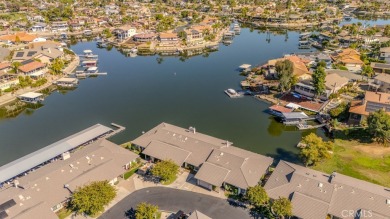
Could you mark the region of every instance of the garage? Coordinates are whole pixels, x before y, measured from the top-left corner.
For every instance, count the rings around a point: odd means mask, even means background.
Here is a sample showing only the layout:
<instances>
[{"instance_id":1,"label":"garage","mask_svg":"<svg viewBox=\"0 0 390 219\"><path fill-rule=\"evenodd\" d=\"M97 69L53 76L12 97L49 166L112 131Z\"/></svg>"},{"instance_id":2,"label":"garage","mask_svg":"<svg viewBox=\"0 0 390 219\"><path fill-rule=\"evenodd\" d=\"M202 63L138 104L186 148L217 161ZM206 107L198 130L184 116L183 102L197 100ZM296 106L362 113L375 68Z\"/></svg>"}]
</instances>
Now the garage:
<instances>
[{"instance_id":1,"label":"garage","mask_svg":"<svg viewBox=\"0 0 390 219\"><path fill-rule=\"evenodd\" d=\"M198 185L205 188L209 190L212 190L212 185L208 183L198 179L197 181L197 185Z\"/></svg>"}]
</instances>

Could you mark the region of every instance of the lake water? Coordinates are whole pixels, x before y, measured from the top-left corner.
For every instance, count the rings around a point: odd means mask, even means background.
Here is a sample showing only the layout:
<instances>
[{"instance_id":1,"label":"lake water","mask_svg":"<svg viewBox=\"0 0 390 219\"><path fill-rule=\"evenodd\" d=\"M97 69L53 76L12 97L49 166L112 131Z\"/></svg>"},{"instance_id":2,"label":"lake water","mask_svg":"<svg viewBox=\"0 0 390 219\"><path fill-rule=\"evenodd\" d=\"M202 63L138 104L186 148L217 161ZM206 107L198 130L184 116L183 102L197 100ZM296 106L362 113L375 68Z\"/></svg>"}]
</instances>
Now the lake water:
<instances>
[{"instance_id":1,"label":"lake water","mask_svg":"<svg viewBox=\"0 0 390 219\"><path fill-rule=\"evenodd\" d=\"M271 39L268 44L266 34L244 28L230 46L220 46L219 51L210 53L208 57L198 56L182 61L177 57L164 57L160 65L157 61L158 56L139 56L135 58L126 57L116 50L97 49L94 42L79 43L71 48L77 53L81 53L84 49L92 49L99 57L99 69L103 72L108 72L108 76L103 76L81 80L78 88L65 94L56 91L45 99L44 106L30 114L25 113L15 118L0 120L0 166L97 123L108 125L112 122L125 126L126 130L110 140L119 144L133 139L161 122L165 122L184 127L194 126L200 132L231 141L236 146L263 154L292 161L297 161L295 144L308 132L285 130L282 124L276 122L267 114L263 112L269 105L252 97L231 99L222 91L228 88L239 89L239 82L244 79L236 70L239 65L246 63L254 65L263 64L269 59L280 57L284 54L298 52L298 32L288 32L288 34L278 35L271 34ZM322 134L321 129L316 132Z\"/></svg>"}]
</instances>

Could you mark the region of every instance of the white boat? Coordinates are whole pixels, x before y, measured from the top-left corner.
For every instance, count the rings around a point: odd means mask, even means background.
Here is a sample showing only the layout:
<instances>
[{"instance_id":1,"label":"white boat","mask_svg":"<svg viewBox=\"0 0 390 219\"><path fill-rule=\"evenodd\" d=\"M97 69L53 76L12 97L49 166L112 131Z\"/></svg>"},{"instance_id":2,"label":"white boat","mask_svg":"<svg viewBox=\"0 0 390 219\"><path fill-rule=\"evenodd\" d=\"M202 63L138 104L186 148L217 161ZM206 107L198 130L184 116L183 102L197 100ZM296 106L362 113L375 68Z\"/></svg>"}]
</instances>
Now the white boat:
<instances>
[{"instance_id":1,"label":"white boat","mask_svg":"<svg viewBox=\"0 0 390 219\"><path fill-rule=\"evenodd\" d=\"M83 53L83 55L79 55L81 59L82 58L84 60L96 60L98 59L98 55L94 55L92 51L93 50L84 50Z\"/></svg>"},{"instance_id":2,"label":"white boat","mask_svg":"<svg viewBox=\"0 0 390 219\"><path fill-rule=\"evenodd\" d=\"M224 91L225 93L226 94L231 98L243 97L243 94L241 93L239 93L233 89L230 88Z\"/></svg>"}]
</instances>

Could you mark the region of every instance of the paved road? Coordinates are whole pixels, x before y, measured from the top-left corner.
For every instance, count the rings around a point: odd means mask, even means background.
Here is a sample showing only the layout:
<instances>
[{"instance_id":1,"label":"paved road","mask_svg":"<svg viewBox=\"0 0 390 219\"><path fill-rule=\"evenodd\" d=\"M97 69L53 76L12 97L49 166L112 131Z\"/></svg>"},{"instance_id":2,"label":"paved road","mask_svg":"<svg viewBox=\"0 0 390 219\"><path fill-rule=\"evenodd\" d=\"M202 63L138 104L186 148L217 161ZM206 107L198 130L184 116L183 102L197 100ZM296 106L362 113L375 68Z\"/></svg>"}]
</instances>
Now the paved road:
<instances>
[{"instance_id":1,"label":"paved road","mask_svg":"<svg viewBox=\"0 0 390 219\"><path fill-rule=\"evenodd\" d=\"M131 208L135 209L138 203L145 202L158 205L160 210L177 212L179 210L183 210L186 214L194 210L198 210L214 219L244 219L251 218L247 210L241 208L230 206L226 200L202 194L182 190L160 187L153 187L151 188L147 188L136 191L126 197L98 218L101 219L109 219L116 218L114 219L126 218L125 213L127 211Z\"/></svg>"}]
</instances>

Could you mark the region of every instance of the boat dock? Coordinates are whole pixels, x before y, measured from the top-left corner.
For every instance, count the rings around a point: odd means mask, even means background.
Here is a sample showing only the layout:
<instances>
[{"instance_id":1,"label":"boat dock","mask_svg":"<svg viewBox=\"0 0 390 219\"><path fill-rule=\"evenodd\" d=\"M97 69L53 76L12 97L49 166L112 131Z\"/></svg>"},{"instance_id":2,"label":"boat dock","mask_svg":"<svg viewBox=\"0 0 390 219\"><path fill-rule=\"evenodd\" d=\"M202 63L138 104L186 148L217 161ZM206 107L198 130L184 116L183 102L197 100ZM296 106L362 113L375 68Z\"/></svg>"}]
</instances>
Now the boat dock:
<instances>
[{"instance_id":1,"label":"boat dock","mask_svg":"<svg viewBox=\"0 0 390 219\"><path fill-rule=\"evenodd\" d=\"M300 130L314 129L321 128L327 125L325 124L313 125L304 124L300 123L301 124L297 124L296 127Z\"/></svg>"},{"instance_id":2,"label":"boat dock","mask_svg":"<svg viewBox=\"0 0 390 219\"><path fill-rule=\"evenodd\" d=\"M125 127L115 123L111 123L110 125L116 128L116 129L106 135L105 138L107 138L112 137L112 136L117 134L125 130L127 128Z\"/></svg>"}]
</instances>

